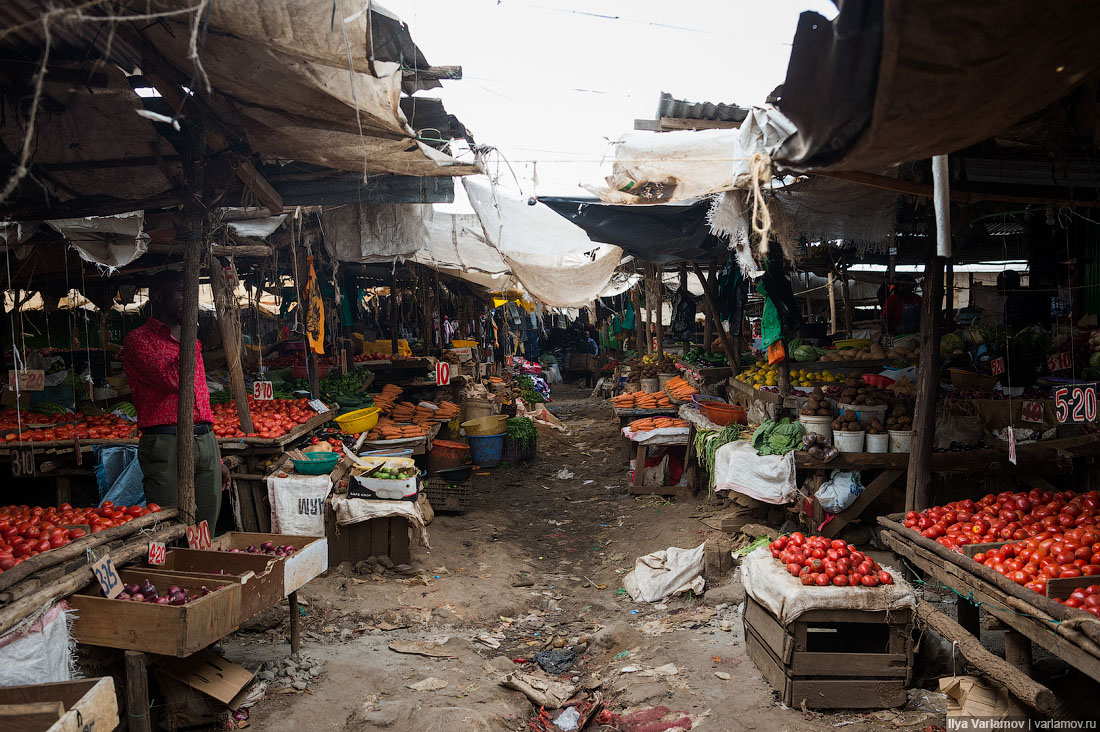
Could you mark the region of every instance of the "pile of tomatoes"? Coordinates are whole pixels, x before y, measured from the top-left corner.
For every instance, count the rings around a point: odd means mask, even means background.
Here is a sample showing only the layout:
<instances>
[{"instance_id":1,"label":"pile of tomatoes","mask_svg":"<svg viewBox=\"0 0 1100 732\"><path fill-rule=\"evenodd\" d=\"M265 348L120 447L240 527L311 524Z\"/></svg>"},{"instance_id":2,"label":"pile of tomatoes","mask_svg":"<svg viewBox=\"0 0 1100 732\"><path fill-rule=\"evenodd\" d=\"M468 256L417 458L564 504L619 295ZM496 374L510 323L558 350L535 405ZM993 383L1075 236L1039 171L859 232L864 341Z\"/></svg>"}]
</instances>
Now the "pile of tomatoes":
<instances>
[{"instance_id":1,"label":"pile of tomatoes","mask_svg":"<svg viewBox=\"0 0 1100 732\"><path fill-rule=\"evenodd\" d=\"M113 415L89 416L78 413L74 414L62 413L47 415L24 412L20 421L17 417L16 410L11 408L0 410L0 434L5 442L20 442L20 433L24 442L42 442L58 440L71 440L76 437L82 440L113 439L129 439L135 437L135 423ZM21 420L22 426L22 434L18 428ZM28 425L35 425L34 429Z\"/></svg>"},{"instance_id":2,"label":"pile of tomatoes","mask_svg":"<svg viewBox=\"0 0 1100 732\"><path fill-rule=\"evenodd\" d=\"M772 555L784 564L788 572L799 579L803 585L826 586L857 586L872 587L893 584L893 577L870 558L842 540L837 539L831 540L818 536L806 536L800 532L795 532L787 536L780 536L769 545Z\"/></svg>"},{"instance_id":3,"label":"pile of tomatoes","mask_svg":"<svg viewBox=\"0 0 1100 732\"><path fill-rule=\"evenodd\" d=\"M160 506L151 502L145 506L117 506L108 501L98 508L73 508L68 502L56 507L30 507L26 505L0 507L0 572L7 570L40 553L64 546L77 539L84 537L88 532L81 528L65 528L69 526L87 525L92 534L132 521L136 518L161 511Z\"/></svg>"},{"instance_id":4,"label":"pile of tomatoes","mask_svg":"<svg viewBox=\"0 0 1100 732\"><path fill-rule=\"evenodd\" d=\"M1049 579L1086 576L1100 576L1100 528L1089 525L1063 531L1043 531L1021 542L1010 543L983 553L975 554L974 560L990 568L1015 582L1041 594L1046 594L1046 584Z\"/></svg>"},{"instance_id":5,"label":"pile of tomatoes","mask_svg":"<svg viewBox=\"0 0 1100 732\"><path fill-rule=\"evenodd\" d=\"M911 511L906 514L904 525L953 550L968 544L1024 540L1044 532L1063 531L1082 526L1096 526L1100 521L1100 492L1094 490L1087 493L1055 492L1034 489L1027 493L1002 492L996 495L990 494L976 502L969 499L931 508L919 513Z\"/></svg>"},{"instance_id":6,"label":"pile of tomatoes","mask_svg":"<svg viewBox=\"0 0 1100 732\"><path fill-rule=\"evenodd\" d=\"M249 437L276 438L307 422L317 414L308 404L309 399L288 399L256 400L249 395L248 404L255 432L246 433L241 431L238 413L235 401L212 406L214 417L213 431L217 438Z\"/></svg>"},{"instance_id":7,"label":"pile of tomatoes","mask_svg":"<svg viewBox=\"0 0 1100 732\"><path fill-rule=\"evenodd\" d=\"M357 363L383 361L388 360L394 360L393 355L379 352L375 352L371 353L360 353L353 356L353 362Z\"/></svg>"},{"instance_id":8,"label":"pile of tomatoes","mask_svg":"<svg viewBox=\"0 0 1100 732\"><path fill-rule=\"evenodd\" d=\"M1095 616L1100 617L1100 584L1095 584L1082 588L1075 589L1067 599L1056 598L1055 601L1070 607L1079 608L1091 613Z\"/></svg>"}]
</instances>

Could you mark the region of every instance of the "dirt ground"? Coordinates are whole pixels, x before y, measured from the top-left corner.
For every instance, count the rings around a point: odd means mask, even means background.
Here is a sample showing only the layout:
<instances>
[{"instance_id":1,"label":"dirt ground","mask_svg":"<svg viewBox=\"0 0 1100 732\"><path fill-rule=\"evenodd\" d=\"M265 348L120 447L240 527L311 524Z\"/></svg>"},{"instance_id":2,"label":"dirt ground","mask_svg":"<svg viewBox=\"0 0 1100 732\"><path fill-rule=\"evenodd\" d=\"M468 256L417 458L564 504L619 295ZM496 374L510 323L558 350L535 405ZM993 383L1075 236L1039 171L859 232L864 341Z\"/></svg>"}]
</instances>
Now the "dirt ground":
<instances>
[{"instance_id":1,"label":"dirt ground","mask_svg":"<svg viewBox=\"0 0 1100 732\"><path fill-rule=\"evenodd\" d=\"M599 688L612 712L667 706L667 720L690 718L691 729L716 730L908 730L943 723L943 714L914 711L815 713L783 706L746 654L740 610L744 594L734 572L704 594L651 605L633 603L620 587L637 556L671 546L694 547L715 533L695 518L704 499L669 502L627 494L628 475L610 408L583 387L557 384L551 409L567 425L567 434L540 428L539 458L528 465L501 467L478 479L475 503L465 515L439 515L429 527L431 551L414 547L412 566L405 574L356 572L353 567L334 568L298 593L305 601L303 653L322 664L323 673L301 692L269 684L265 698L250 709L250 727L270 732L298 730L499 731L526 729L534 708L522 693L502 687L498 680L556 639L581 651L564 679ZM224 655L252 667L278 665L289 653L284 607L221 644ZM412 641L440 658L398 652L389 647ZM432 691L407 688L429 678ZM586 729L622 729L592 724ZM558 478L563 467L575 476Z\"/></svg>"}]
</instances>

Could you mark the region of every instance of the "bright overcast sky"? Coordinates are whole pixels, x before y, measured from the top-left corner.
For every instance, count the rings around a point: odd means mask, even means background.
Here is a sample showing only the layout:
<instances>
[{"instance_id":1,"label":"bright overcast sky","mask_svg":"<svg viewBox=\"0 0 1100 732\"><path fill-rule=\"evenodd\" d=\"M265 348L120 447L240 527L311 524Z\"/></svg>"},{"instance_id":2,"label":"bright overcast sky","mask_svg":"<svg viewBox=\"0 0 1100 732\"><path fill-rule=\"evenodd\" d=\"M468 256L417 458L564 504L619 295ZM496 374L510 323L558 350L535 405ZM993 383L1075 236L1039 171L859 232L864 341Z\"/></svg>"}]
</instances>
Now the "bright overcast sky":
<instances>
[{"instance_id":1,"label":"bright overcast sky","mask_svg":"<svg viewBox=\"0 0 1100 732\"><path fill-rule=\"evenodd\" d=\"M598 166L613 141L633 127L634 118L653 119L662 90L680 99L749 105L760 104L784 78L799 12L813 9L832 19L837 10L828 0L773 0L763 3L744 0L640 0L611 2L604 0L381 0L381 4L408 22L414 40L432 65L462 65L464 78L420 95L442 97L449 112L459 117L480 144L496 146L511 163L525 194L587 195L577 184L597 182L607 170ZM500 183L515 186L509 173L501 169ZM537 162L538 186L532 184L533 162Z\"/></svg>"}]
</instances>

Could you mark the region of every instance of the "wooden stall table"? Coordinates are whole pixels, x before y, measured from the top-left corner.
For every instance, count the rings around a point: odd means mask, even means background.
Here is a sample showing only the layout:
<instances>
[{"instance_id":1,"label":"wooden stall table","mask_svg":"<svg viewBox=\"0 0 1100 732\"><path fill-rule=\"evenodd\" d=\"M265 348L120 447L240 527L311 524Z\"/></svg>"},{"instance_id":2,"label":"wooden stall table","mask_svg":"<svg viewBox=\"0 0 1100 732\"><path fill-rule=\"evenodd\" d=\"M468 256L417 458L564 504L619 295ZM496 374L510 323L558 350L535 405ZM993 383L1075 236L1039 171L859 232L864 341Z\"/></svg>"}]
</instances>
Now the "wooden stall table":
<instances>
[{"instance_id":1,"label":"wooden stall table","mask_svg":"<svg viewBox=\"0 0 1100 732\"><path fill-rule=\"evenodd\" d=\"M137 445L138 439L122 439L29 441L22 442L0 443L0 462L8 462L12 478L42 477L55 479L56 505L71 502L71 479L75 477L93 477L95 473L91 457L97 447ZM19 461L13 461L13 455L19 455Z\"/></svg>"},{"instance_id":2,"label":"wooden stall table","mask_svg":"<svg viewBox=\"0 0 1100 732\"><path fill-rule=\"evenodd\" d=\"M412 449L412 455L423 455L430 451L434 440L440 431L443 423L435 421L424 436L387 440L363 440L362 450Z\"/></svg>"},{"instance_id":3,"label":"wooden stall table","mask_svg":"<svg viewBox=\"0 0 1100 732\"><path fill-rule=\"evenodd\" d=\"M670 485L650 486L644 485L645 471L645 461L650 448L673 446L688 446L690 439L690 430L683 428L682 434L668 435L655 435L642 441L627 440L635 455L634 478L628 491L633 495L692 496L692 490L690 485L680 486Z\"/></svg>"},{"instance_id":4,"label":"wooden stall table","mask_svg":"<svg viewBox=\"0 0 1100 732\"><path fill-rule=\"evenodd\" d=\"M1029 476L1067 475L1074 473L1074 462L1082 463L1081 467L1094 470L1096 456L1100 455L1100 434L1073 437L1017 445L1017 461L1015 465L1009 460L1007 448L987 448L953 452L932 452L932 469L934 473L976 473L986 475L1014 475L1025 479ZM870 471L871 481L864 480L865 490L850 506L824 525L820 531L822 536L835 537L847 525L860 517L869 505L896 482L905 478L910 458L909 453L841 453L830 462L822 462L801 451L795 453L796 469L814 471L815 492L822 476L832 470ZM815 529L825 521L825 513L814 499L814 516L809 517Z\"/></svg>"},{"instance_id":5,"label":"wooden stall table","mask_svg":"<svg viewBox=\"0 0 1100 732\"><path fill-rule=\"evenodd\" d=\"M652 409L622 408L614 408L614 416L619 418L620 433L633 420L646 417L663 416L670 416L674 417L678 415L678 407L672 406L666 408ZM633 443L624 435L622 439L624 460L628 463L634 452Z\"/></svg>"}]
</instances>

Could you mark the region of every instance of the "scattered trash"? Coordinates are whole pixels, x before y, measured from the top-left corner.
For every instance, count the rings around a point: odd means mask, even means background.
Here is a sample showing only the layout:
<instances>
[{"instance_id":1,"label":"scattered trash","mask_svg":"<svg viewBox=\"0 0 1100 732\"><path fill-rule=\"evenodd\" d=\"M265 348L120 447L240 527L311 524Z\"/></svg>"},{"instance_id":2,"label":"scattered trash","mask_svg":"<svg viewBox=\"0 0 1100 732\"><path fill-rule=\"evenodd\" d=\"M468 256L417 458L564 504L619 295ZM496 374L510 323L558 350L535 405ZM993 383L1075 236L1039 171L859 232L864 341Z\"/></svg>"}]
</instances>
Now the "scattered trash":
<instances>
[{"instance_id":1,"label":"scattered trash","mask_svg":"<svg viewBox=\"0 0 1100 732\"><path fill-rule=\"evenodd\" d=\"M587 485L591 484L596 482L593 480L585 480L583 483L583 485Z\"/></svg>"},{"instance_id":2,"label":"scattered trash","mask_svg":"<svg viewBox=\"0 0 1100 732\"><path fill-rule=\"evenodd\" d=\"M534 655L534 660L543 670L552 675L559 675L564 673L572 667L576 657L576 652L570 648L556 648L540 652Z\"/></svg>"},{"instance_id":3,"label":"scattered trash","mask_svg":"<svg viewBox=\"0 0 1100 732\"><path fill-rule=\"evenodd\" d=\"M447 681L433 677L428 677L421 681L413 684L408 684L407 688L417 691L426 692L434 691L445 688L449 685Z\"/></svg>"},{"instance_id":4,"label":"scattered trash","mask_svg":"<svg viewBox=\"0 0 1100 732\"><path fill-rule=\"evenodd\" d=\"M501 681L501 685L519 691L529 698L536 705L553 709L561 708L576 690L576 685L553 679L543 672L538 671L530 673L516 670L506 675Z\"/></svg>"},{"instance_id":5,"label":"scattered trash","mask_svg":"<svg viewBox=\"0 0 1100 732\"><path fill-rule=\"evenodd\" d=\"M578 729L578 723L580 719L580 712L574 707L567 707L554 721L555 725L564 732L570 732Z\"/></svg>"},{"instance_id":6,"label":"scattered trash","mask_svg":"<svg viewBox=\"0 0 1100 732\"><path fill-rule=\"evenodd\" d=\"M630 650L625 650L620 652L614 656L614 660L619 660L625 658L630 654Z\"/></svg>"},{"instance_id":7,"label":"scattered trash","mask_svg":"<svg viewBox=\"0 0 1100 732\"><path fill-rule=\"evenodd\" d=\"M670 730L691 730L693 726L692 719L683 712L672 712L668 707L660 706L636 711L630 714L622 715L615 714L607 710L602 710L596 718L597 724L611 727L622 732L666 732ZM675 717L671 720L664 720L670 714Z\"/></svg>"},{"instance_id":8,"label":"scattered trash","mask_svg":"<svg viewBox=\"0 0 1100 732\"><path fill-rule=\"evenodd\" d=\"M453 654L442 648L446 641L434 643L423 641L395 641L389 644L389 649L398 653L418 655L433 658L457 658Z\"/></svg>"},{"instance_id":9,"label":"scattered trash","mask_svg":"<svg viewBox=\"0 0 1100 732\"><path fill-rule=\"evenodd\" d=\"M716 677L724 681L727 681L731 679L731 676L728 672L717 671L713 673Z\"/></svg>"},{"instance_id":10,"label":"scattered trash","mask_svg":"<svg viewBox=\"0 0 1100 732\"><path fill-rule=\"evenodd\" d=\"M556 473L555 477L561 480L567 480L575 477L573 473L567 468L563 468Z\"/></svg>"},{"instance_id":11,"label":"scattered trash","mask_svg":"<svg viewBox=\"0 0 1100 732\"><path fill-rule=\"evenodd\" d=\"M678 668L672 663L668 663L653 669L644 670L639 673L640 678L641 677L674 676L678 674Z\"/></svg>"},{"instance_id":12,"label":"scattered trash","mask_svg":"<svg viewBox=\"0 0 1100 732\"><path fill-rule=\"evenodd\" d=\"M641 670L639 666L625 666L620 669L620 673L635 673Z\"/></svg>"},{"instance_id":13,"label":"scattered trash","mask_svg":"<svg viewBox=\"0 0 1100 732\"><path fill-rule=\"evenodd\" d=\"M633 600L640 602L657 602L677 593L689 591L701 594L704 584L701 575L704 569L704 543L693 549L684 549L673 547L648 554L636 559L634 568L623 580L624 587Z\"/></svg>"}]
</instances>

